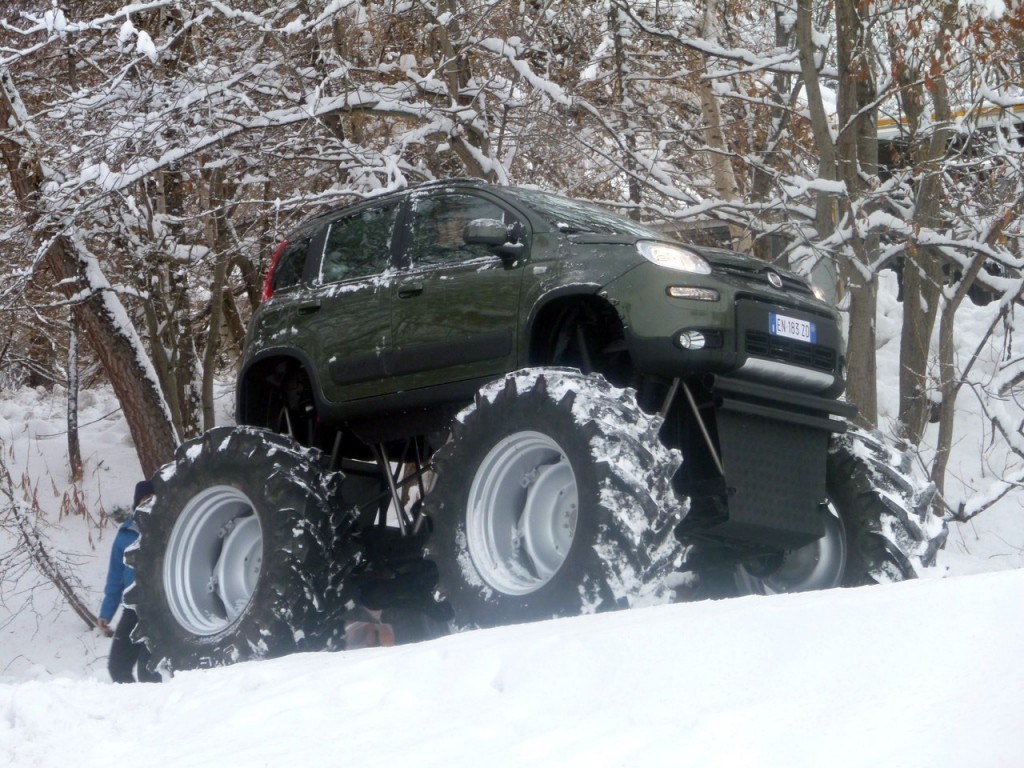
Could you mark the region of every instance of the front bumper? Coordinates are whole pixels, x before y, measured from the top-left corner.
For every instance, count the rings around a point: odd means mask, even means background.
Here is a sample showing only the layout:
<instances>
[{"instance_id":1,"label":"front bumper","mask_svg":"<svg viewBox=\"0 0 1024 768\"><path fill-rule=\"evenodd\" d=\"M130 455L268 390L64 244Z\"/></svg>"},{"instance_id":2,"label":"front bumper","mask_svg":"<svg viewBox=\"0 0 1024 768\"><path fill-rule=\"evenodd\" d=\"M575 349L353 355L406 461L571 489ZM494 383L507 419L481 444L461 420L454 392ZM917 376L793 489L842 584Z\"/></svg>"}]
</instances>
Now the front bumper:
<instances>
[{"instance_id":1,"label":"front bumper","mask_svg":"<svg viewBox=\"0 0 1024 768\"><path fill-rule=\"evenodd\" d=\"M810 297L719 274L705 276L674 272L651 265L641 265L607 286L604 292L620 312L634 365L639 372L669 377L688 377L705 373L722 374L830 397L838 396L844 387L845 350L836 310ZM814 329L812 340L799 340L773 333L773 317L782 316ZM719 295L718 301L673 298L668 289L684 283L688 286L711 289Z\"/></svg>"}]
</instances>

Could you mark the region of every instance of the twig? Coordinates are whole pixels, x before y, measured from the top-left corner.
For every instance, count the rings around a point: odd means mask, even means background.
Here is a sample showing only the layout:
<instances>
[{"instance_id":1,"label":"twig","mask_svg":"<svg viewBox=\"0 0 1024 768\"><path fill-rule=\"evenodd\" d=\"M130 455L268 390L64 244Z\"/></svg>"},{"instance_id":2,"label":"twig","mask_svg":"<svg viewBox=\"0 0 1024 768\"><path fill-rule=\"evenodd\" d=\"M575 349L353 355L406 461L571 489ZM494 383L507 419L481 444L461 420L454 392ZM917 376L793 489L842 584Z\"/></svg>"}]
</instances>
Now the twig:
<instances>
[{"instance_id":1,"label":"twig","mask_svg":"<svg viewBox=\"0 0 1024 768\"><path fill-rule=\"evenodd\" d=\"M65 573L60 563L51 556L43 536L38 527L30 521L26 512L26 504L15 496L13 483L6 464L0 459L0 490L7 500L7 511L17 527L25 551L33 564L58 590L75 613L92 629L96 626L97 618L77 594L71 581Z\"/></svg>"}]
</instances>

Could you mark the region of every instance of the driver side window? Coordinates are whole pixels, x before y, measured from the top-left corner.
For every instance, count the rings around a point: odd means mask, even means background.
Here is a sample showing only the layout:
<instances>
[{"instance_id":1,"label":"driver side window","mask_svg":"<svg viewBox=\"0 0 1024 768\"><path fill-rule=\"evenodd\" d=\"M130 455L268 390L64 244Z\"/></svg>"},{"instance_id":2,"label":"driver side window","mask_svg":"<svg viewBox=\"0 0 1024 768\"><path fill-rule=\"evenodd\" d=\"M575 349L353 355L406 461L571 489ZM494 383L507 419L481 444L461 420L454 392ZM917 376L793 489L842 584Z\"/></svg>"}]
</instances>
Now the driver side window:
<instances>
[{"instance_id":1,"label":"driver side window","mask_svg":"<svg viewBox=\"0 0 1024 768\"><path fill-rule=\"evenodd\" d=\"M465 243L463 236L466 225L475 220L488 219L510 224L510 216L502 208L486 199L466 194L447 194L443 195L424 196L414 200L412 208L413 217L408 257L412 267L457 263L471 259L493 255L492 251L487 245Z\"/></svg>"}]
</instances>

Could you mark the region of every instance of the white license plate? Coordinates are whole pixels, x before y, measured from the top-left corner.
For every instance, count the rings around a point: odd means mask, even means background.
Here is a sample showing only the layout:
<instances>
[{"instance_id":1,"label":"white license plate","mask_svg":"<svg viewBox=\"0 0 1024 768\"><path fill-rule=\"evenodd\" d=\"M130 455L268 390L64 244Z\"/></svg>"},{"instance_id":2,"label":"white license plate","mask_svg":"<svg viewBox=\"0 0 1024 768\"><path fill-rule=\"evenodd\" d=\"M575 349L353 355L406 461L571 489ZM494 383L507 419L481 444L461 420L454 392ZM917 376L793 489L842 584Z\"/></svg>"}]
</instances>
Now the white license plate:
<instances>
[{"instance_id":1,"label":"white license plate","mask_svg":"<svg viewBox=\"0 0 1024 768\"><path fill-rule=\"evenodd\" d=\"M811 343L816 343L816 330L814 322L790 317L770 312L769 323L769 331L773 335Z\"/></svg>"}]
</instances>

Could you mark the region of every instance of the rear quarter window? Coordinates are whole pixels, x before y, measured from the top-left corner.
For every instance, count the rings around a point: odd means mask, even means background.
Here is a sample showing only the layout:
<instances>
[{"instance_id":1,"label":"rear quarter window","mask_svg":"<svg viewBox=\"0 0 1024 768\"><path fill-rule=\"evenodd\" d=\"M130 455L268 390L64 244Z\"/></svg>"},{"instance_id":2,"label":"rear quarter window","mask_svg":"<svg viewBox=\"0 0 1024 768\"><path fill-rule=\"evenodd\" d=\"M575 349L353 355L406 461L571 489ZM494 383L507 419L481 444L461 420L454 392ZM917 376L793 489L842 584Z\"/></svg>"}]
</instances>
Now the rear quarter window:
<instances>
[{"instance_id":1,"label":"rear quarter window","mask_svg":"<svg viewBox=\"0 0 1024 768\"><path fill-rule=\"evenodd\" d=\"M306 254L312 237L307 236L294 242L289 242L279 256L272 280L272 287L275 292L295 286L302 280Z\"/></svg>"}]
</instances>

